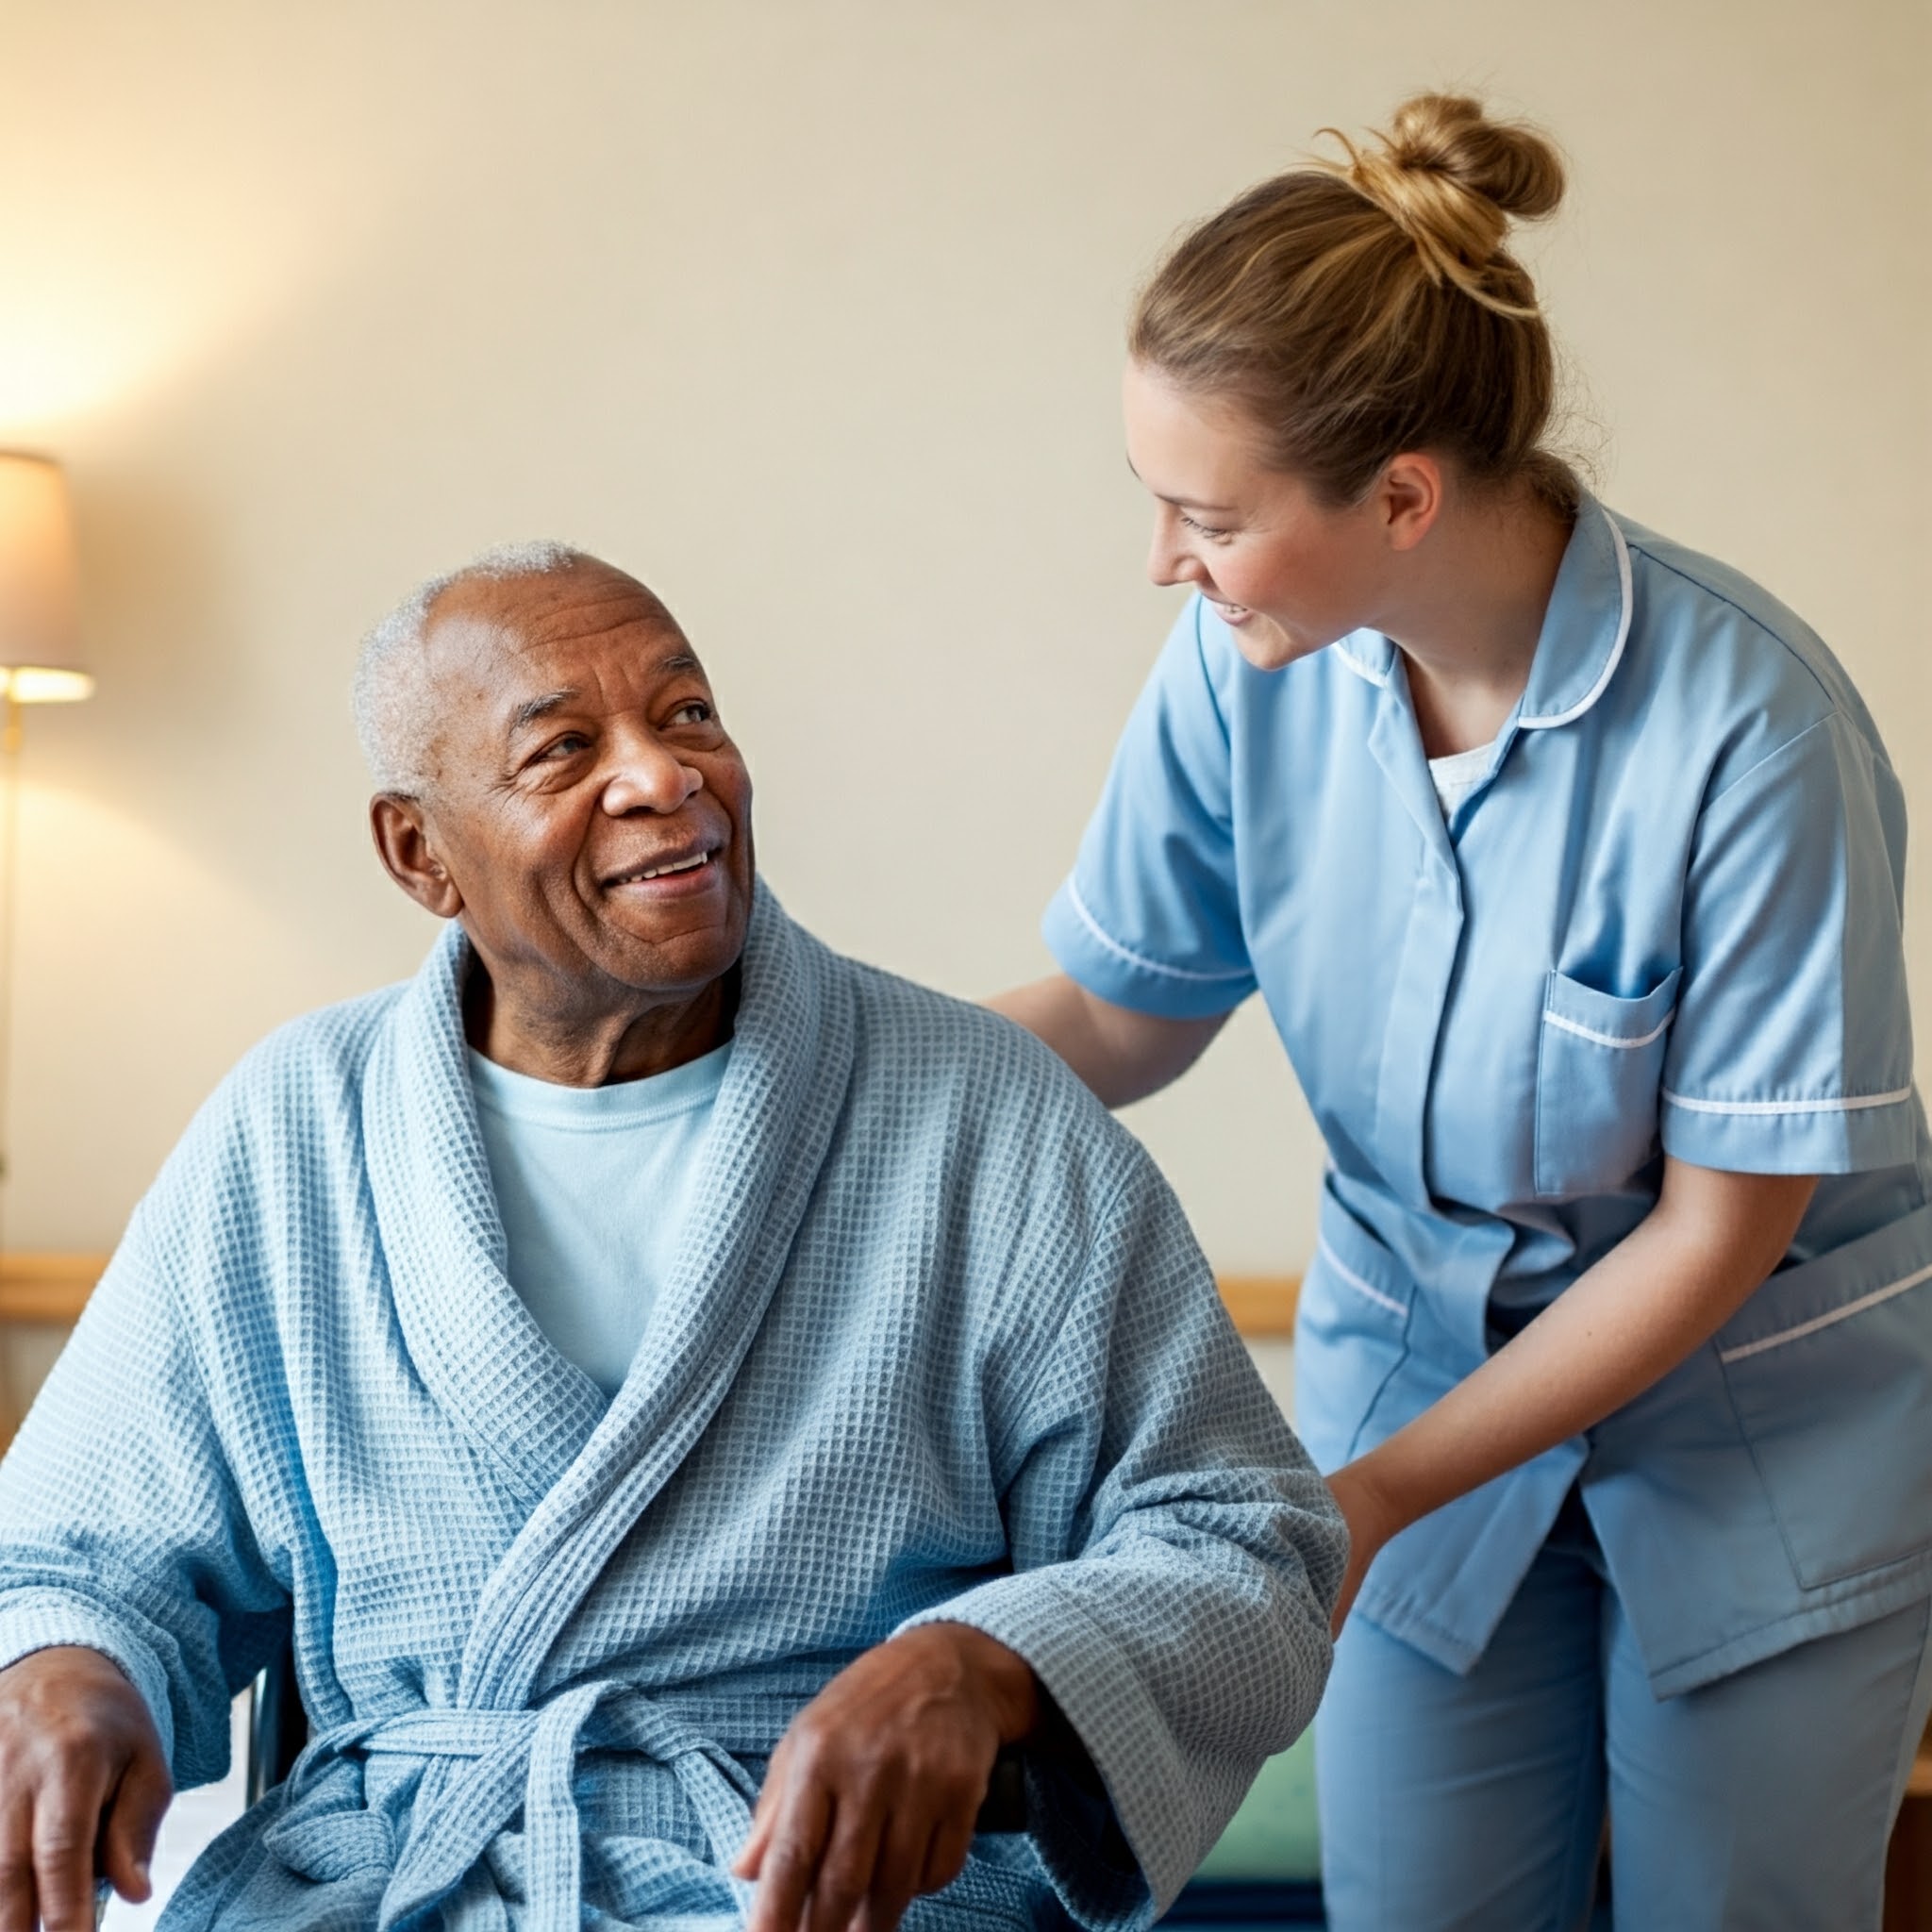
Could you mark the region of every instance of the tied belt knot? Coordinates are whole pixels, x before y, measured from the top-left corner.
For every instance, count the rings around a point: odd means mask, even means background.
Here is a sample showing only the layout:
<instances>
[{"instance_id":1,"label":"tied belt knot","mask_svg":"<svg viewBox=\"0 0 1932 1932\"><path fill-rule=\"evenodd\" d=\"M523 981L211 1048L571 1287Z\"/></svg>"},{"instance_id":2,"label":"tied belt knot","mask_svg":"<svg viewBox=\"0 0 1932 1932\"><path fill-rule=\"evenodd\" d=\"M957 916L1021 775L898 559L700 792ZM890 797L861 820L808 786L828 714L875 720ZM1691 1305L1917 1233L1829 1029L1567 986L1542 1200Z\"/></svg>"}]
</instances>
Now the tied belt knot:
<instances>
[{"instance_id":1,"label":"tied belt knot","mask_svg":"<svg viewBox=\"0 0 1932 1932\"><path fill-rule=\"evenodd\" d=\"M670 1769L707 1835L716 1865L683 1857L678 1891L688 1901L691 1879L708 1879L718 1918L741 1919L752 1887L727 1874L748 1834L755 1790L747 1773L719 1745L663 1710L634 1686L608 1680L572 1689L536 1709L436 1708L348 1722L312 1739L285 1782L283 1813L263 1838L264 1850L301 1876L327 1884L373 1867L392 1868L382 1896L377 1932L402 1932L458 1887L522 1806L526 1837L528 1932L578 1932L582 1916L582 1828L574 1789L580 1750L603 1748L638 1753ZM366 1807L352 1758L391 1756L448 1766L439 1790L419 1792L400 1853L389 1820Z\"/></svg>"}]
</instances>

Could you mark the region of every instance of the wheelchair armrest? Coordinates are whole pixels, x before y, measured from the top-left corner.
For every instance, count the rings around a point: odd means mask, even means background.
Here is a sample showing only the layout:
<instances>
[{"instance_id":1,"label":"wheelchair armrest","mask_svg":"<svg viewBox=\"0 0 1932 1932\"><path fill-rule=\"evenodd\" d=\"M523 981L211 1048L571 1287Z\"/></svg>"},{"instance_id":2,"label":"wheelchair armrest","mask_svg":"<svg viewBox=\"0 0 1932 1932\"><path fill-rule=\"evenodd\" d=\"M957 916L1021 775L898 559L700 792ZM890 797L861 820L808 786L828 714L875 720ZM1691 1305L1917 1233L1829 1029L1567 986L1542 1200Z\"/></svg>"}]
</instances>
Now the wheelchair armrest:
<instances>
[{"instance_id":1,"label":"wheelchair armrest","mask_svg":"<svg viewBox=\"0 0 1932 1932\"><path fill-rule=\"evenodd\" d=\"M1003 1746L995 1758L986 1793L975 1821L975 1834L1006 1834L1025 1832L1028 1822L1024 1757L1021 1745Z\"/></svg>"}]
</instances>

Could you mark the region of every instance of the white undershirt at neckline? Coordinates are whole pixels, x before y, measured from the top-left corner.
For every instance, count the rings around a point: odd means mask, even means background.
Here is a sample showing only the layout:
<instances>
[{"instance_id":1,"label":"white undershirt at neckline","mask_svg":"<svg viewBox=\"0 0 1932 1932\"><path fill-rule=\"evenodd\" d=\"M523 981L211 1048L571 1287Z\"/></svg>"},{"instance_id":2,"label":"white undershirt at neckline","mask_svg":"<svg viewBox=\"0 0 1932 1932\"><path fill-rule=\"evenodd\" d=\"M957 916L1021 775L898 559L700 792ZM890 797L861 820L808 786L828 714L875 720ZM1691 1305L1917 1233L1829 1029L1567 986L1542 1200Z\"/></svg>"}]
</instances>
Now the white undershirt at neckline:
<instances>
[{"instance_id":1,"label":"white undershirt at neckline","mask_svg":"<svg viewBox=\"0 0 1932 1932\"><path fill-rule=\"evenodd\" d=\"M1445 818L1452 817L1458 807L1481 782L1494 755L1496 740L1465 751L1428 759L1429 772Z\"/></svg>"}]
</instances>

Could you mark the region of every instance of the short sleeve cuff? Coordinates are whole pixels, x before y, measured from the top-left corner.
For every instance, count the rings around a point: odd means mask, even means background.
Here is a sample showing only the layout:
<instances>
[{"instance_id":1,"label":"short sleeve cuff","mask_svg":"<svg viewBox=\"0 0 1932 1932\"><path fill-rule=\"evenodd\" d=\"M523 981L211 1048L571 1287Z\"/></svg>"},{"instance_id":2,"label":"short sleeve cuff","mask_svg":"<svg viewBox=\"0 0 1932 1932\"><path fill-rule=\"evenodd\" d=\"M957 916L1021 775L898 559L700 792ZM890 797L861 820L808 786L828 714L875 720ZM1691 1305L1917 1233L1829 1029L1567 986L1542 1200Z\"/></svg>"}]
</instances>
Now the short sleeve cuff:
<instances>
[{"instance_id":1,"label":"short sleeve cuff","mask_svg":"<svg viewBox=\"0 0 1932 1932\"><path fill-rule=\"evenodd\" d=\"M1076 876L1070 876L1050 903L1041 928L1047 945L1063 971L1085 990L1119 1007L1165 1018L1198 1019L1217 1017L1234 1009L1256 990L1252 971L1165 962L1110 934L1088 903Z\"/></svg>"},{"instance_id":2,"label":"short sleeve cuff","mask_svg":"<svg viewBox=\"0 0 1932 1932\"><path fill-rule=\"evenodd\" d=\"M57 1590L12 1591L0 1600L0 1670L40 1650L69 1646L92 1649L108 1657L126 1675L146 1703L169 1761L173 1762L173 1716L165 1675L148 1651L121 1624L86 1598Z\"/></svg>"},{"instance_id":3,"label":"short sleeve cuff","mask_svg":"<svg viewBox=\"0 0 1932 1932\"><path fill-rule=\"evenodd\" d=\"M1720 1171L1787 1174L1856 1173L1912 1164L1918 1158L1924 1135L1923 1115L1915 1091L1909 1087L1868 1097L1779 1101L1715 1101L1663 1091L1661 1139L1665 1151L1677 1159Z\"/></svg>"}]
</instances>

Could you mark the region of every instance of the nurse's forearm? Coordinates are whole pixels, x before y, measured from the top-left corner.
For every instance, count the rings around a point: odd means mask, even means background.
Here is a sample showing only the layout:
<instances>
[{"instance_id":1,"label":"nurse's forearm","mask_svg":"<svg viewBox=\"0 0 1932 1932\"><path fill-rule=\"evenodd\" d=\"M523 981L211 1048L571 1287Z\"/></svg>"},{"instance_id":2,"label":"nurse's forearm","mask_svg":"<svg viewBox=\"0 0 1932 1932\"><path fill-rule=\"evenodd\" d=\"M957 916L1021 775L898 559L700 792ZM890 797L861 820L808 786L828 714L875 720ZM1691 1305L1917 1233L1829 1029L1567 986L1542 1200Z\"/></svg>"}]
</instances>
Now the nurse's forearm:
<instances>
[{"instance_id":1,"label":"nurse's forearm","mask_svg":"<svg viewBox=\"0 0 1932 1932\"><path fill-rule=\"evenodd\" d=\"M1031 1031L1052 1048L1108 1108L1121 1107L1157 1092L1190 1068L1226 1022L1226 1013L1197 1020L1177 1020L1122 1008L1087 991L1066 974L1055 974L996 995L985 1004Z\"/></svg>"},{"instance_id":2,"label":"nurse's forearm","mask_svg":"<svg viewBox=\"0 0 1932 1932\"><path fill-rule=\"evenodd\" d=\"M1660 1380L1728 1320L1784 1257L1809 1201L1815 1177L1725 1174L1667 1159L1659 1203L1639 1226L1484 1364L1420 1417L1351 1466L1341 1481L1370 1499L1386 1536L1592 1425Z\"/></svg>"}]
</instances>

